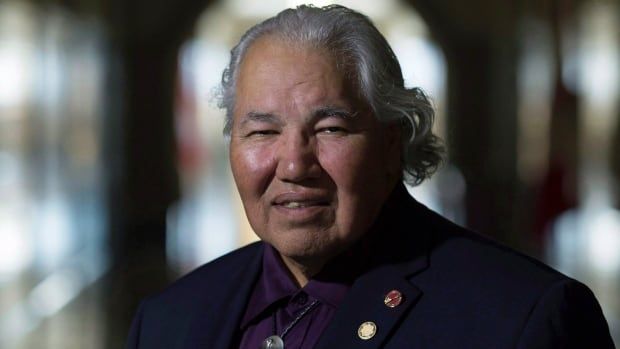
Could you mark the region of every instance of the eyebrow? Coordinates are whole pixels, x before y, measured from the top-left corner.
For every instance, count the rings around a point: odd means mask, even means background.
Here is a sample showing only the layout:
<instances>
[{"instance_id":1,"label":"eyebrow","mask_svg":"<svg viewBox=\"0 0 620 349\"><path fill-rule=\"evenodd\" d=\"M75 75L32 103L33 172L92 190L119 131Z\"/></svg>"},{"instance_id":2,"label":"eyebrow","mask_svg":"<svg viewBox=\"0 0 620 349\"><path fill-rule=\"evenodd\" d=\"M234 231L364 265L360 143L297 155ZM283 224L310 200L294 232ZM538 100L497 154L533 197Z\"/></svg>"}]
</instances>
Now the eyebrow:
<instances>
[{"instance_id":1,"label":"eyebrow","mask_svg":"<svg viewBox=\"0 0 620 349\"><path fill-rule=\"evenodd\" d=\"M330 106L324 106L316 109L312 112L313 118L320 119L330 117L338 117L344 119L349 119L354 118L357 114L357 112L353 112L347 109L342 107Z\"/></svg>"},{"instance_id":2,"label":"eyebrow","mask_svg":"<svg viewBox=\"0 0 620 349\"><path fill-rule=\"evenodd\" d=\"M267 113L251 111L246 114L244 119L241 122L242 125L246 124L253 121L256 122L264 122L276 124L280 125L282 122L279 117L274 114L270 113Z\"/></svg>"},{"instance_id":3,"label":"eyebrow","mask_svg":"<svg viewBox=\"0 0 620 349\"><path fill-rule=\"evenodd\" d=\"M346 120L353 118L357 115L357 112L352 112L346 108L333 106L322 106L313 110L311 114L313 119L322 119L332 117L338 117ZM273 113L250 111L245 116L245 117L241 122L242 126L250 122L263 122L282 125L283 123L280 117Z\"/></svg>"}]
</instances>

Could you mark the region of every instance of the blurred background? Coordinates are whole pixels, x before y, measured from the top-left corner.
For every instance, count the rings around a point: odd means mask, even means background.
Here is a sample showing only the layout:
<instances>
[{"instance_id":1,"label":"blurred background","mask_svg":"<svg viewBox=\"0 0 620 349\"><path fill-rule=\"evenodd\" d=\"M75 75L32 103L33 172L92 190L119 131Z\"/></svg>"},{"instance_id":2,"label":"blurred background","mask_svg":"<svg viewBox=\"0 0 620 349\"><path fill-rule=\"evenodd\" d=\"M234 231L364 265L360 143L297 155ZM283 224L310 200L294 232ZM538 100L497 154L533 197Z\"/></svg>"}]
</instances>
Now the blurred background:
<instances>
[{"instance_id":1,"label":"blurred background","mask_svg":"<svg viewBox=\"0 0 620 349\"><path fill-rule=\"evenodd\" d=\"M226 146L221 135L223 116L213 97L231 48L248 27L281 10L303 2L287 0L175 0L5 0L0 3L0 348L120 348L139 300L204 262L256 239L245 220L228 168ZM450 160L432 180L410 190L416 198L455 221L523 251L588 284L600 300L616 343L620 341L620 0L467 1L427 0L340 1L369 15L391 43L401 63L407 85L423 87L432 97L438 112L436 131L446 140ZM333 1L314 1L325 6Z\"/></svg>"}]
</instances>

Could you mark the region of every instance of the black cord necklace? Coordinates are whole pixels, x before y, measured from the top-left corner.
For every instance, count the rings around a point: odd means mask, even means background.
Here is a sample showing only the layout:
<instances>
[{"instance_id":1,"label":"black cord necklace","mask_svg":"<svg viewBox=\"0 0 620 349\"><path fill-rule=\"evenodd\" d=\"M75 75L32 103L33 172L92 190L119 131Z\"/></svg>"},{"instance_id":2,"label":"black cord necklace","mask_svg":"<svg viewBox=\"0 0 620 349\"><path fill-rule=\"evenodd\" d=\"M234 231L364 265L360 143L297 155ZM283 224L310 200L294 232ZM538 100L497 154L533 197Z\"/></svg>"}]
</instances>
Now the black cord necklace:
<instances>
[{"instance_id":1,"label":"black cord necklace","mask_svg":"<svg viewBox=\"0 0 620 349\"><path fill-rule=\"evenodd\" d=\"M279 337L277 334L270 336L263 341L260 348L263 349L284 349L284 338L293 327L308 313L318 304L318 300L314 300L314 301L301 311L293 321L283 330L281 335ZM276 331L276 317L274 312L273 320L273 324L274 332Z\"/></svg>"}]
</instances>

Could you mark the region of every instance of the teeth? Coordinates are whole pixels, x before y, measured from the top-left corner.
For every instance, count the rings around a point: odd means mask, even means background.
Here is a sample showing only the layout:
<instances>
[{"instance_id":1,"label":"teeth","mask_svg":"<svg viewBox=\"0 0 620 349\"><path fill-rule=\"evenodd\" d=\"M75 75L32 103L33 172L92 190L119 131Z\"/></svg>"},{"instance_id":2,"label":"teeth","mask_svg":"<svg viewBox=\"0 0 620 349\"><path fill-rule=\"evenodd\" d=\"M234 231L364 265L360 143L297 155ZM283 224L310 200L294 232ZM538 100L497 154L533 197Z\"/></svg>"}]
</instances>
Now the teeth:
<instances>
[{"instance_id":1,"label":"teeth","mask_svg":"<svg viewBox=\"0 0 620 349\"><path fill-rule=\"evenodd\" d=\"M288 202L283 205L283 206L287 208L297 208L304 207L304 205L302 203L298 202Z\"/></svg>"}]
</instances>

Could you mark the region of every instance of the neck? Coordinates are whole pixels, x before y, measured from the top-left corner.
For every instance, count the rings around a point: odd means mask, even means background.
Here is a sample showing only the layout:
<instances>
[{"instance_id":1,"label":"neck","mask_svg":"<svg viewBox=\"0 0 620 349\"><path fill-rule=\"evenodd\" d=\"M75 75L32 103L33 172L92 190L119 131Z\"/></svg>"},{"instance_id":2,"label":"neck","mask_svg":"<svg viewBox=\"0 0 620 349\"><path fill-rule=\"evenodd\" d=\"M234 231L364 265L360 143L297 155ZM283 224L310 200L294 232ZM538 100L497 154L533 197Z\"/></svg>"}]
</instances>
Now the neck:
<instances>
[{"instance_id":1,"label":"neck","mask_svg":"<svg viewBox=\"0 0 620 349\"><path fill-rule=\"evenodd\" d=\"M308 262L301 263L294 259L281 255L280 255L285 265L291 273L299 287L304 287L308 283L309 279L315 275L322 269L326 262L314 262L306 263Z\"/></svg>"}]
</instances>

